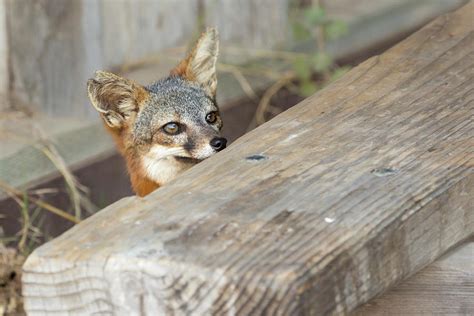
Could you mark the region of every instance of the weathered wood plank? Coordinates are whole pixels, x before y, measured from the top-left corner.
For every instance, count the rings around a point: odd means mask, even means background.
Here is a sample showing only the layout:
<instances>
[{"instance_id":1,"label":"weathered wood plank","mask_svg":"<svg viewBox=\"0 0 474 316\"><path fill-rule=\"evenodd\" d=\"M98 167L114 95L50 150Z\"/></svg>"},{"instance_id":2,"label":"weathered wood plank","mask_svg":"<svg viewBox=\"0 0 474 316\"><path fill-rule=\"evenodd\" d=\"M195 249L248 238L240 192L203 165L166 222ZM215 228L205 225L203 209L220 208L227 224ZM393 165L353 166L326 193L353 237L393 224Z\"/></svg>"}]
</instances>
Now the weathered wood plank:
<instances>
[{"instance_id":1,"label":"weathered wood plank","mask_svg":"<svg viewBox=\"0 0 474 316\"><path fill-rule=\"evenodd\" d=\"M205 24L214 26L219 30L220 40L222 47L231 46L236 46L242 49L248 48L255 49L262 48L266 49L281 46L288 42L289 25L288 18L289 14L288 9L291 3L287 0L262 0L258 1L236 0L223 0L219 1L209 0L203 0L203 11ZM248 61L248 54L241 54L241 56L234 54L229 58L224 51L221 54L223 58L228 60L233 63Z\"/></svg>"},{"instance_id":2,"label":"weathered wood plank","mask_svg":"<svg viewBox=\"0 0 474 316\"><path fill-rule=\"evenodd\" d=\"M86 94L79 84L88 79L95 70L116 68L124 63L136 62L176 46L188 45L191 38L199 33L198 29L204 25L217 26L220 31L222 47L229 45L253 49L258 48L271 49L277 47L287 49L291 25L288 16L289 0L204 0L200 1L144 0L129 1L121 0L92 1L82 0L69 1L55 0L33 2L29 0L0 0L0 94L8 96L0 99L0 109L9 108L7 101L16 106L27 105L34 109L55 117L76 117L97 119L96 111L89 105ZM329 51L357 53L374 44L417 28L421 22L460 5L464 0L437 1L427 0L364 0L351 5L351 0L333 0L327 2L327 14L349 22L350 37L327 43ZM226 59L232 63L249 60L250 52L239 55L233 54ZM223 48L220 61L227 57ZM16 36L19 34L34 34L34 36ZM166 72L172 67L167 63Z\"/></svg>"},{"instance_id":3,"label":"weathered wood plank","mask_svg":"<svg viewBox=\"0 0 474 316\"><path fill-rule=\"evenodd\" d=\"M446 254L412 277L398 285L393 289L366 304L356 311L354 315L360 316L383 315L459 315L473 315L474 311L474 239Z\"/></svg>"},{"instance_id":4,"label":"weathered wood plank","mask_svg":"<svg viewBox=\"0 0 474 316\"><path fill-rule=\"evenodd\" d=\"M457 12L441 17L387 52L360 65L329 87L236 141L230 148L200 164L175 181L145 198L127 198L105 209L33 253L25 264L23 279L26 310L31 314L111 312L126 315L199 314L278 315L347 313L433 261L453 245L474 233L474 92L474 26L471 19L474 6L472 2Z\"/></svg>"},{"instance_id":5,"label":"weathered wood plank","mask_svg":"<svg viewBox=\"0 0 474 316\"><path fill-rule=\"evenodd\" d=\"M266 38L260 47L271 48L284 39L286 32L277 32L287 28L288 0L271 1L267 0L266 6L258 6L255 1L245 0L240 1L239 13L235 14L234 1L228 1L222 6L219 1L215 3L194 0L183 1L163 0L151 1L147 0L127 1L122 0L96 1L81 0L69 1L55 0L34 2L27 0L0 0L0 25L4 24L2 15L4 5L8 19L8 28L2 28L0 32L0 70L5 62L12 76L10 86L12 100L29 106L46 114L59 117L97 118L95 110L91 108L82 84L98 69L109 69L125 63L135 62L172 47L188 45L191 39L199 34L200 20L208 16L205 22L222 24L221 16L228 18L231 12L235 17L262 17L265 22L253 24L253 28L239 28L243 32L232 33L229 29L224 30L223 41L236 43L239 38L247 40ZM3 56L2 41L4 36L8 47L8 56ZM4 76L10 73L0 72L0 94ZM278 18L272 19L263 12L274 13ZM15 36L18 34L34 34L34 36ZM175 65L168 63L167 72ZM202 2L202 13L199 8Z\"/></svg>"},{"instance_id":6,"label":"weathered wood plank","mask_svg":"<svg viewBox=\"0 0 474 316\"><path fill-rule=\"evenodd\" d=\"M8 19L9 65L12 73L11 92L17 102L23 103L46 114L61 117L83 117L96 118L96 113L89 105L82 83L86 81L95 70L109 68L136 58L141 58L159 49L167 48L186 43L193 34L196 18L196 1L181 2L161 1L136 1L132 2L126 1L88 1L84 0L68 1L57 0L33 2L26 0L5 0ZM18 34L34 34L34 36L14 36Z\"/></svg>"},{"instance_id":7,"label":"weathered wood plank","mask_svg":"<svg viewBox=\"0 0 474 316\"><path fill-rule=\"evenodd\" d=\"M10 107L9 100L9 80L8 57L8 47L6 23L6 19L5 0L0 0L0 111L8 109Z\"/></svg>"}]
</instances>

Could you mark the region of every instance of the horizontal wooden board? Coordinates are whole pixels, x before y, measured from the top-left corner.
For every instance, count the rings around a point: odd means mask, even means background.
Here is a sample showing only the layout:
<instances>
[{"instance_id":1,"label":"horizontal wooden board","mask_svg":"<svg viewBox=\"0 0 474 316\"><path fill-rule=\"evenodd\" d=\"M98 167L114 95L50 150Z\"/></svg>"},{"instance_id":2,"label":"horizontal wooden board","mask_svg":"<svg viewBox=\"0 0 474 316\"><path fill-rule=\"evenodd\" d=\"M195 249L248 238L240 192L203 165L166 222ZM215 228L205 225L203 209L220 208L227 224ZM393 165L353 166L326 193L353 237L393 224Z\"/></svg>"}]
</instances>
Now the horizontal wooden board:
<instances>
[{"instance_id":1,"label":"horizontal wooden board","mask_svg":"<svg viewBox=\"0 0 474 316\"><path fill-rule=\"evenodd\" d=\"M474 26L472 22L473 2L458 11L439 18L382 55L368 60L322 91L237 140L232 146L188 171L181 177L145 198L128 198L115 203L34 252L24 266L23 284L26 310L32 315L63 313L114 313L123 315L204 314L229 315L300 315L345 314L432 262L449 248L474 233L474 92Z\"/></svg>"},{"instance_id":2,"label":"horizontal wooden board","mask_svg":"<svg viewBox=\"0 0 474 316\"><path fill-rule=\"evenodd\" d=\"M364 305L353 314L356 316L387 315L385 316L411 315L415 316L422 315L472 315L474 311L474 239L471 240L449 252L412 277L398 285L393 289Z\"/></svg>"}]
</instances>

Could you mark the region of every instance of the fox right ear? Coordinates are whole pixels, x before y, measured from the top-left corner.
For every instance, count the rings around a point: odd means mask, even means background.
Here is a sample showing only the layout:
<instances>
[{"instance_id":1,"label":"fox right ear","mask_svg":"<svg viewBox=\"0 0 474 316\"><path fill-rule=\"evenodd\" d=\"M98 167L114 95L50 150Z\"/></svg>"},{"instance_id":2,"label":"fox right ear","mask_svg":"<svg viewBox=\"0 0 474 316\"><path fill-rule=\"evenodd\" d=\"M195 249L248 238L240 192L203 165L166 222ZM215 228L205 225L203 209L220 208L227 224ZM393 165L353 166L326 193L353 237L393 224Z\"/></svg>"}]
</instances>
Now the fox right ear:
<instances>
[{"instance_id":1,"label":"fox right ear","mask_svg":"<svg viewBox=\"0 0 474 316\"><path fill-rule=\"evenodd\" d=\"M113 128L122 128L132 114L137 112L141 104L148 98L149 94L144 87L130 80L118 76L114 74L102 71L97 71L94 78L88 80L87 85L88 94L93 106L100 114L107 125Z\"/></svg>"},{"instance_id":2,"label":"fox right ear","mask_svg":"<svg viewBox=\"0 0 474 316\"><path fill-rule=\"evenodd\" d=\"M216 29L212 28L208 28L205 32L203 32L195 45L187 57L178 64L171 72L172 75L180 76L188 80L196 82L201 86L208 95L214 98L216 94L217 83L216 70L216 63L218 55L219 46L218 33Z\"/></svg>"}]
</instances>

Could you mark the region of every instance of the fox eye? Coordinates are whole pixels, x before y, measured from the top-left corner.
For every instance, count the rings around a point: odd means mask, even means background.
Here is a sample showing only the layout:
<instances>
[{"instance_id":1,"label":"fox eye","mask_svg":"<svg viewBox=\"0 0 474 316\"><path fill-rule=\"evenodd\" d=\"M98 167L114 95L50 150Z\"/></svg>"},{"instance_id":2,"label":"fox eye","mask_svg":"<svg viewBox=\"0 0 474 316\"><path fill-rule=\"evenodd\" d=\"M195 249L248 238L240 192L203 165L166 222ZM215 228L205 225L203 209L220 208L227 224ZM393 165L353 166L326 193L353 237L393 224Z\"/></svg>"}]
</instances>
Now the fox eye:
<instances>
[{"instance_id":1,"label":"fox eye","mask_svg":"<svg viewBox=\"0 0 474 316\"><path fill-rule=\"evenodd\" d=\"M180 131L179 125L178 124L174 122L170 122L163 126L162 128L164 131L166 133L170 135L175 135L179 133Z\"/></svg>"},{"instance_id":2,"label":"fox eye","mask_svg":"<svg viewBox=\"0 0 474 316\"><path fill-rule=\"evenodd\" d=\"M207 123L212 124L216 122L217 118L217 113L215 112L211 112L207 114L205 119Z\"/></svg>"}]
</instances>

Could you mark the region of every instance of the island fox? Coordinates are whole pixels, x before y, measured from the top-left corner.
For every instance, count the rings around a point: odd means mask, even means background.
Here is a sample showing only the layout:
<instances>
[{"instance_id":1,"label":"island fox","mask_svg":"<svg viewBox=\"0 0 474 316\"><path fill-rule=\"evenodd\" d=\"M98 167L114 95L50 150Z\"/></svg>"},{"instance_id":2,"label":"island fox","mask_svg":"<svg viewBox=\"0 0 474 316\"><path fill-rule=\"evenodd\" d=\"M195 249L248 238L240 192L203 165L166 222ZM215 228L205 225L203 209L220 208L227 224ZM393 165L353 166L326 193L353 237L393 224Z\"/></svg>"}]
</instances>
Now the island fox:
<instances>
[{"instance_id":1,"label":"island fox","mask_svg":"<svg viewBox=\"0 0 474 316\"><path fill-rule=\"evenodd\" d=\"M112 135L120 152L125 158L133 189L137 195L144 196L173 179L180 173L206 158L225 148L227 140L219 135L223 124L216 101L216 62L218 54L218 35L215 29L210 28L204 32L186 58L179 63L171 72L169 76L146 87L108 72L98 71L93 79L89 79L87 83L88 94L93 106L99 113L107 129Z\"/></svg>"}]
</instances>

